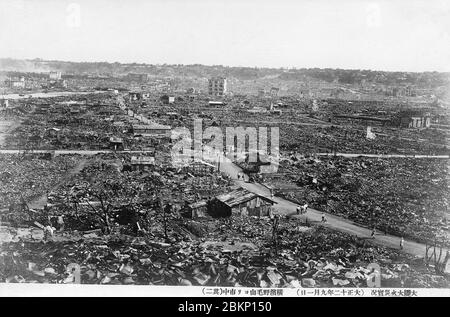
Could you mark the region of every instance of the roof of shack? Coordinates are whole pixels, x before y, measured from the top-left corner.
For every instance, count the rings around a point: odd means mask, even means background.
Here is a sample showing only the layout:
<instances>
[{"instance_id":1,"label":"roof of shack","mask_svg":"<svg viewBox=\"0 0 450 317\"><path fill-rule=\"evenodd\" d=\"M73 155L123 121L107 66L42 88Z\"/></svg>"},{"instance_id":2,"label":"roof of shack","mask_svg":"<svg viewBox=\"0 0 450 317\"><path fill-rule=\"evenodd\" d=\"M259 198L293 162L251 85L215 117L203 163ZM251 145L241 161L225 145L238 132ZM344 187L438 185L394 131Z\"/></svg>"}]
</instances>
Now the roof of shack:
<instances>
[{"instance_id":1,"label":"roof of shack","mask_svg":"<svg viewBox=\"0 0 450 317\"><path fill-rule=\"evenodd\" d=\"M231 192L216 197L216 200L217 199L227 205L227 206L232 207L256 198L259 197L273 204L277 203L276 202L266 197L249 191L243 188L239 188Z\"/></svg>"},{"instance_id":2,"label":"roof of shack","mask_svg":"<svg viewBox=\"0 0 450 317\"><path fill-rule=\"evenodd\" d=\"M170 130L171 128L172 127L156 123L152 123L144 125L140 124L133 124L133 129L151 129L149 130L155 129L159 129Z\"/></svg>"}]
</instances>

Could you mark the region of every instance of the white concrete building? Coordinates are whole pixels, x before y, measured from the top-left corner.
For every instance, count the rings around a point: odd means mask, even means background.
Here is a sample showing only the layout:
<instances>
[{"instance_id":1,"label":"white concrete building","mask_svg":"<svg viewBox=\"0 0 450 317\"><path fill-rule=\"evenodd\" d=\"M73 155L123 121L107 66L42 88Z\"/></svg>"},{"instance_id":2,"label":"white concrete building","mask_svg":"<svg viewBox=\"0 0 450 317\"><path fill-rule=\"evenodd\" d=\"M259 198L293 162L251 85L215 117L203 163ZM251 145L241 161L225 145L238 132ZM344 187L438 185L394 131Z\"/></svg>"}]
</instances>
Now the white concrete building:
<instances>
[{"instance_id":1,"label":"white concrete building","mask_svg":"<svg viewBox=\"0 0 450 317\"><path fill-rule=\"evenodd\" d=\"M223 77L213 77L215 78L210 78L208 82L208 91L209 95L216 96L224 96L227 91L227 79Z\"/></svg>"}]
</instances>

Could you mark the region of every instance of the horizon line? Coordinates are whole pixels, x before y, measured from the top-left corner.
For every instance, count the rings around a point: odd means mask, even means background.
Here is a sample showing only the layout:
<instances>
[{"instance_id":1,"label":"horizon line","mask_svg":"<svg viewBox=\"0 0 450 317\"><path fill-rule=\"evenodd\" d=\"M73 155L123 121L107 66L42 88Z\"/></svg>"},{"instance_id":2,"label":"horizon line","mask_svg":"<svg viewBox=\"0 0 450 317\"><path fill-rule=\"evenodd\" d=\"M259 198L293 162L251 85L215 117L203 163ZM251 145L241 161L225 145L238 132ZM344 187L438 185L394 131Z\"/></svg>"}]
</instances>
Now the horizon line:
<instances>
[{"instance_id":1,"label":"horizon line","mask_svg":"<svg viewBox=\"0 0 450 317\"><path fill-rule=\"evenodd\" d=\"M80 61L70 60L50 59L40 58L42 57L28 58L0 57L0 60L4 59L8 59L22 61L28 61L33 62L37 61L44 62L52 62L75 63L92 63L90 64L100 63L130 65L134 64L148 66L200 66L213 67L236 68L270 69L273 70L302 70L319 69L323 70L327 69L334 70L357 71L385 72L388 73L433 73L450 74L450 71L427 70L423 71L388 70L375 69L355 68L326 67L318 67L282 66L278 67L260 66L225 65L221 64L210 64L194 63L190 64L164 63L156 63L154 64L146 62L131 62L109 61Z\"/></svg>"}]
</instances>

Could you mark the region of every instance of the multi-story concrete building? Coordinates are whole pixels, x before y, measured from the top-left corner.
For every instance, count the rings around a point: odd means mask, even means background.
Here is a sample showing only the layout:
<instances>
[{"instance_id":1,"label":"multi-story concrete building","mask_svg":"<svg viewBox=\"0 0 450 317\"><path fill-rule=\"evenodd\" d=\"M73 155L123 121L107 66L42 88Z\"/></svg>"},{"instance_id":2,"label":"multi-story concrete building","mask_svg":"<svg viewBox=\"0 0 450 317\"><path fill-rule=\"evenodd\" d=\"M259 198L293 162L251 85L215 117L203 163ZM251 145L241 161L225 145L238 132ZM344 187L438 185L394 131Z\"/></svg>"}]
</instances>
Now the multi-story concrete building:
<instances>
[{"instance_id":1,"label":"multi-story concrete building","mask_svg":"<svg viewBox=\"0 0 450 317\"><path fill-rule=\"evenodd\" d=\"M25 82L23 81L11 81L11 88L25 88Z\"/></svg>"},{"instance_id":2,"label":"multi-story concrete building","mask_svg":"<svg viewBox=\"0 0 450 317\"><path fill-rule=\"evenodd\" d=\"M218 96L223 96L227 91L227 79L222 77L215 77L208 80L208 91L209 95Z\"/></svg>"},{"instance_id":3,"label":"multi-story concrete building","mask_svg":"<svg viewBox=\"0 0 450 317\"><path fill-rule=\"evenodd\" d=\"M49 74L49 79L52 80L56 80L54 81L61 80L61 72L57 71L51 71Z\"/></svg>"},{"instance_id":4,"label":"multi-story concrete building","mask_svg":"<svg viewBox=\"0 0 450 317\"><path fill-rule=\"evenodd\" d=\"M279 93L279 88L277 87L272 87L270 90L270 95L273 97L277 97Z\"/></svg>"},{"instance_id":5,"label":"multi-story concrete building","mask_svg":"<svg viewBox=\"0 0 450 317\"><path fill-rule=\"evenodd\" d=\"M26 86L26 82L24 77L22 76L18 78L10 78L6 79L4 83L6 87L20 89L24 89Z\"/></svg>"}]
</instances>

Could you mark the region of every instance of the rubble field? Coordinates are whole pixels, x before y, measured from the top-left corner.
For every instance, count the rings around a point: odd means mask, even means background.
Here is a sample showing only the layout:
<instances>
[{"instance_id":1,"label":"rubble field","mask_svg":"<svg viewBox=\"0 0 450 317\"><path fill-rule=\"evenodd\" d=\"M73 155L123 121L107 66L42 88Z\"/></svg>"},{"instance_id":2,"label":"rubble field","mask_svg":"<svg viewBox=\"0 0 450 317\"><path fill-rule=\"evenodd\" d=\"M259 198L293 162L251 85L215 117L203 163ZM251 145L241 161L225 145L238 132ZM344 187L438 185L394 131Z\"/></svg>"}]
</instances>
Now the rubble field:
<instances>
[{"instance_id":1,"label":"rubble field","mask_svg":"<svg viewBox=\"0 0 450 317\"><path fill-rule=\"evenodd\" d=\"M4 243L0 253L0 281L14 283L75 283L76 274L70 268L80 268L81 283L88 284L194 285L211 286L278 287L367 287L367 279L372 277L373 271L368 266L371 262L381 266L381 287L449 287L449 280L425 265L422 261L388 249L371 245L367 241L320 227L308 227L294 219L282 218L278 229L276 247L274 243L272 221L267 218L236 218L222 220L196 220L174 219L171 226L170 244L157 238L163 234L154 232L138 236L118 234L102 235L98 233L86 233L76 232L59 234L47 242L20 237L20 241ZM185 230L191 233L186 236Z\"/></svg>"},{"instance_id":2,"label":"rubble field","mask_svg":"<svg viewBox=\"0 0 450 317\"><path fill-rule=\"evenodd\" d=\"M367 240L304 223L295 218L243 217L187 219L180 215L185 202L193 202L226 192L232 184L228 178L217 173L194 177L189 171L173 169L158 163L144 171L126 170L131 158L126 155L109 154L95 156L77 173L49 192L46 208L34 212L24 209L17 210L13 222L2 216L0 264L0 282L57 283L77 283L77 273L69 269L80 267L81 283L92 284L198 285L242 286L255 287L365 287L374 272L367 266L373 262L381 266L382 287L449 287L448 279L422 260L405 255L397 251L373 245Z\"/></svg>"},{"instance_id":3,"label":"rubble field","mask_svg":"<svg viewBox=\"0 0 450 317\"><path fill-rule=\"evenodd\" d=\"M400 129L378 125L374 127L375 139L366 137L366 124L334 119L334 114L354 114L373 115L370 111L383 112L390 116L399 105L381 103L370 105L360 102L352 103L288 97L227 96L212 105L209 96L195 93L173 97L166 91L140 93L144 86L117 79L112 82L122 91L48 98L29 98L12 101L12 106L4 110L6 120L15 124L4 135L0 149L20 149L21 155L0 155L0 282L21 283L177 285L256 287L369 287L368 282L379 274L382 287L427 288L450 287L450 278L440 264L442 248L449 245L448 206L448 162L444 159L388 159L327 157L319 158L315 153L420 154L447 154L448 131L436 129ZM280 127L281 162L277 173L250 175L250 181L256 180L274 189L274 194L294 202L349 219L360 225L434 246L434 255L439 261L409 256L402 252L373 244L370 240L331 230L322 225L306 223L295 217L279 216L270 209L267 217L243 216L237 213L225 218L213 218L202 209L219 196L230 193L237 184L229 176L218 171L214 163L188 164L182 168L173 166L171 160L172 143L169 137L154 126L187 127L191 132L193 120L203 118L203 128L212 127ZM70 82L107 86L108 80L80 78ZM109 150L108 154L82 155L84 150ZM77 155L54 155L57 150L79 150ZM152 129L141 126L150 121L155 123ZM32 152L39 149L49 152L40 154ZM127 150L143 150L133 154Z\"/></svg>"},{"instance_id":4,"label":"rubble field","mask_svg":"<svg viewBox=\"0 0 450 317\"><path fill-rule=\"evenodd\" d=\"M304 158L293 154L281 162L278 175L267 174L264 181L275 188L278 195L299 203L309 203L312 208L348 218L356 222L378 230L399 236L404 236L424 243L436 240L443 241L448 245L449 237L448 209L449 205L448 164L447 160L433 159L394 158L388 159L331 157L327 158ZM288 184L294 185L289 189Z\"/></svg>"},{"instance_id":5,"label":"rubble field","mask_svg":"<svg viewBox=\"0 0 450 317\"><path fill-rule=\"evenodd\" d=\"M78 156L58 156L50 160L37 158L37 155L30 153L25 153L20 155L0 154L0 209L14 209L14 206L30 201L44 194L59 182L71 169L75 167L79 160Z\"/></svg>"}]
</instances>

